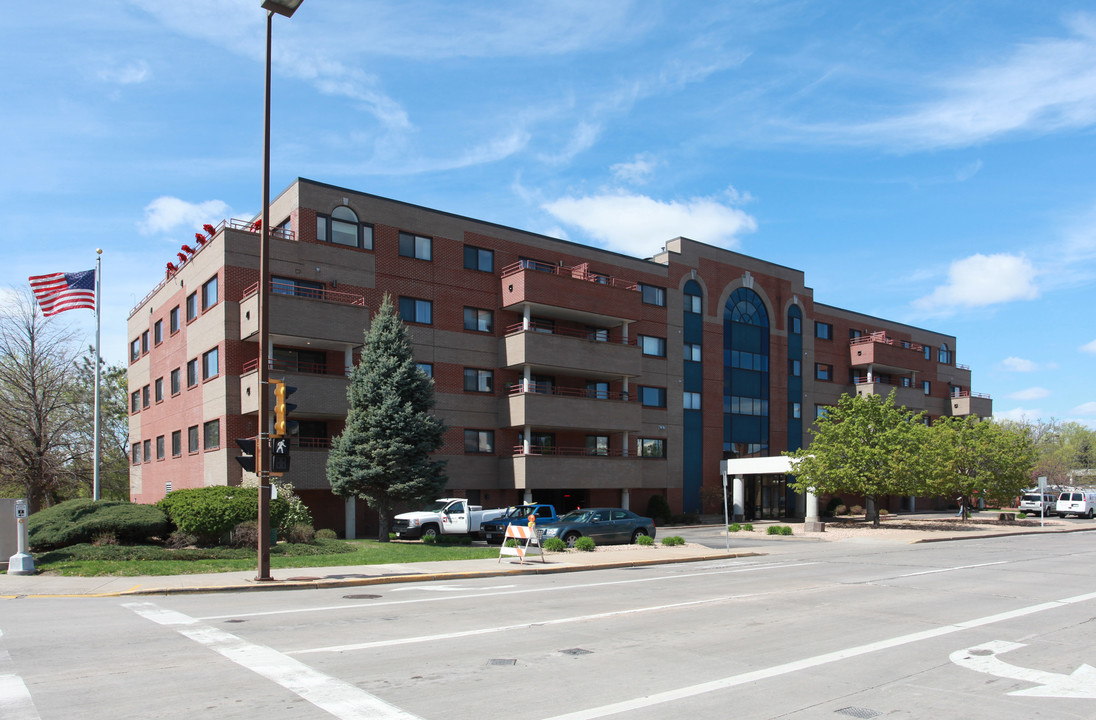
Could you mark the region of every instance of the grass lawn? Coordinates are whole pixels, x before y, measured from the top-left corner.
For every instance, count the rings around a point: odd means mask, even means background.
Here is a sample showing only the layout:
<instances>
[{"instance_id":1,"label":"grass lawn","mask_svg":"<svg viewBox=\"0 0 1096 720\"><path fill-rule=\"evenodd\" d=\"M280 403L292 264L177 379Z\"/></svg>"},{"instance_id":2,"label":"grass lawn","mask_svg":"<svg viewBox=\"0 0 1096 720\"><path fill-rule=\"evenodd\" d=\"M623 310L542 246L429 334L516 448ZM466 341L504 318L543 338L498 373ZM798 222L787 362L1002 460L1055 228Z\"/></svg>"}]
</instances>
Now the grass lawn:
<instances>
[{"instance_id":1,"label":"grass lawn","mask_svg":"<svg viewBox=\"0 0 1096 720\"><path fill-rule=\"evenodd\" d=\"M38 572L70 576L149 576L223 572L254 569L257 564L257 551L253 548L195 548L172 550L157 546L134 546L81 544L35 555L35 567ZM307 544L280 543L270 550L270 568L275 569L341 566L491 558L498 558L498 548L440 544L434 545L395 542L381 543L374 540L318 540Z\"/></svg>"}]
</instances>

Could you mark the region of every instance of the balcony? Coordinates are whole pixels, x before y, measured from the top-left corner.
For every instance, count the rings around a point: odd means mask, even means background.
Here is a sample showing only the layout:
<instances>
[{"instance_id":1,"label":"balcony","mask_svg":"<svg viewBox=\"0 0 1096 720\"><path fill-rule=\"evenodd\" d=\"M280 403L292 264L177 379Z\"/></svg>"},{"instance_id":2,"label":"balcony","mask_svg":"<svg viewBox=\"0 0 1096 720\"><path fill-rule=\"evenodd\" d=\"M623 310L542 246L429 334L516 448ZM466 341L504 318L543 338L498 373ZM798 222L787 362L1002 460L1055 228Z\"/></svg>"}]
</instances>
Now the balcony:
<instances>
[{"instance_id":1,"label":"balcony","mask_svg":"<svg viewBox=\"0 0 1096 720\"><path fill-rule=\"evenodd\" d=\"M305 288L272 281L269 297L270 331L272 335L288 338L308 338L314 340L354 344L361 344L363 328L369 323L369 313L363 296L332 291L325 288ZM258 336L258 282L246 289L239 304L240 318L240 340L249 340Z\"/></svg>"},{"instance_id":2,"label":"balcony","mask_svg":"<svg viewBox=\"0 0 1096 720\"><path fill-rule=\"evenodd\" d=\"M605 489L651 487L665 487L666 480L665 473L651 474L650 485L646 481L641 465L646 462L657 462L634 456L625 457L618 455L588 455L585 449L574 449L573 454L562 447L536 454L522 455L519 450L513 457L500 459L500 486L505 488L524 489L565 489L579 487L594 489Z\"/></svg>"},{"instance_id":3,"label":"balcony","mask_svg":"<svg viewBox=\"0 0 1096 720\"><path fill-rule=\"evenodd\" d=\"M341 367L336 368L305 363L287 363L271 360L269 364L270 377L284 377L286 382L298 390L292 396L292 402L298 406L294 412L297 416L343 418L349 410L346 394L349 369ZM244 363L241 369L240 386L241 414L249 414L258 412L257 380L258 359L253 359ZM267 386L268 408L273 409L273 386Z\"/></svg>"},{"instance_id":4,"label":"balcony","mask_svg":"<svg viewBox=\"0 0 1096 720\"><path fill-rule=\"evenodd\" d=\"M982 393L973 393L969 391L958 391L952 395L949 401L952 416L961 417L973 415L983 418L992 417L992 400L989 395Z\"/></svg>"},{"instance_id":5,"label":"balcony","mask_svg":"<svg viewBox=\"0 0 1096 720\"><path fill-rule=\"evenodd\" d=\"M528 365L536 373L570 375L594 378L612 378L633 377L641 374L641 352L633 340L627 342L607 331L599 334L556 328L547 333L533 324L527 329L518 324L507 328L507 334L500 342L500 359L503 367L512 368Z\"/></svg>"},{"instance_id":6,"label":"balcony","mask_svg":"<svg viewBox=\"0 0 1096 720\"><path fill-rule=\"evenodd\" d=\"M884 332L875 332L868 335L850 339L850 366L855 368L872 366L877 369L899 372L925 372L934 365L931 360L926 360L924 356L924 345L889 338Z\"/></svg>"},{"instance_id":7,"label":"balcony","mask_svg":"<svg viewBox=\"0 0 1096 720\"><path fill-rule=\"evenodd\" d=\"M574 266L558 266L526 260L522 260L503 269L501 274L502 308L518 310L528 307L533 314L599 325L639 320L641 314L641 296L637 282L591 272L585 264Z\"/></svg>"},{"instance_id":8,"label":"balcony","mask_svg":"<svg viewBox=\"0 0 1096 720\"><path fill-rule=\"evenodd\" d=\"M621 393L605 392L594 393L581 389L552 387L518 383L513 386L500 411L500 426L505 427L521 427L528 426L546 430L587 429L612 433L638 431L642 426L642 406L633 398L625 397Z\"/></svg>"},{"instance_id":9,"label":"balcony","mask_svg":"<svg viewBox=\"0 0 1096 720\"><path fill-rule=\"evenodd\" d=\"M917 411L924 409L930 398L924 394L923 389L918 387L904 386L878 381L869 382L858 380L854 383L857 396L864 396L877 395L886 397L891 391L895 391L895 401L896 405Z\"/></svg>"}]
</instances>

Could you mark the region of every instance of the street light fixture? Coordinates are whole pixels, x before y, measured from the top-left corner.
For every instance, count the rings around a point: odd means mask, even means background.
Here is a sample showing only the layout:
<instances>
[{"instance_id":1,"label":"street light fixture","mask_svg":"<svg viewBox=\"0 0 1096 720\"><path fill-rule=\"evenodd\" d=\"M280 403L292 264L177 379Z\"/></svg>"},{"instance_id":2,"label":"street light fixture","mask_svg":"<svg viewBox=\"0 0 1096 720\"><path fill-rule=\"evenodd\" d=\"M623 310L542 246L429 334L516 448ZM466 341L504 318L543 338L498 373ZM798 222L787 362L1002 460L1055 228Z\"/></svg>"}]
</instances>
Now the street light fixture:
<instances>
[{"instance_id":1,"label":"street light fixture","mask_svg":"<svg viewBox=\"0 0 1096 720\"><path fill-rule=\"evenodd\" d=\"M263 148L263 183L260 228L260 269L258 307L259 323L258 380L259 390L258 395L257 450L255 454L255 471L259 478L257 551L258 557L257 581L271 581L269 556L271 487L268 467L271 461L269 450L268 386L269 368L267 357L269 340L269 281L270 227L269 216L270 194L270 114L272 21L274 13L290 18L304 0L264 0L261 7L267 11L266 30Z\"/></svg>"}]
</instances>

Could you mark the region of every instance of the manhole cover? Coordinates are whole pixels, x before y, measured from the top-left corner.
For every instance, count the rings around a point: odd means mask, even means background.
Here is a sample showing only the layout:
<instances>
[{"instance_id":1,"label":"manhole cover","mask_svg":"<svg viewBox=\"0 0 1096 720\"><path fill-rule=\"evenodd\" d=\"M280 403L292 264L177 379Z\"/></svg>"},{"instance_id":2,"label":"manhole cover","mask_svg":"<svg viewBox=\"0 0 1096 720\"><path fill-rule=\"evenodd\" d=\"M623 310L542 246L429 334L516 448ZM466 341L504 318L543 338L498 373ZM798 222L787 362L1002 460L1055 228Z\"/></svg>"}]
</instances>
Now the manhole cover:
<instances>
[{"instance_id":1,"label":"manhole cover","mask_svg":"<svg viewBox=\"0 0 1096 720\"><path fill-rule=\"evenodd\" d=\"M580 648L571 648L559 651L563 654L575 656L580 655L590 654L593 652L591 651Z\"/></svg>"},{"instance_id":2,"label":"manhole cover","mask_svg":"<svg viewBox=\"0 0 1096 720\"><path fill-rule=\"evenodd\" d=\"M323 579L319 577L301 576L296 577L290 577L285 580L292 582L301 582L318 581Z\"/></svg>"},{"instance_id":3,"label":"manhole cover","mask_svg":"<svg viewBox=\"0 0 1096 720\"><path fill-rule=\"evenodd\" d=\"M231 619L224 621L227 623L241 623L246 622L246 620L240 619Z\"/></svg>"},{"instance_id":4,"label":"manhole cover","mask_svg":"<svg viewBox=\"0 0 1096 720\"><path fill-rule=\"evenodd\" d=\"M516 664L516 659L489 659L487 665L507 666L511 666Z\"/></svg>"},{"instance_id":5,"label":"manhole cover","mask_svg":"<svg viewBox=\"0 0 1096 720\"><path fill-rule=\"evenodd\" d=\"M855 707L847 707L834 712L856 718L867 719L873 718L881 714L880 713L871 709Z\"/></svg>"},{"instance_id":6,"label":"manhole cover","mask_svg":"<svg viewBox=\"0 0 1096 720\"><path fill-rule=\"evenodd\" d=\"M376 599L381 597L380 595L372 594L353 594L349 595L344 595L343 598L346 599Z\"/></svg>"}]
</instances>

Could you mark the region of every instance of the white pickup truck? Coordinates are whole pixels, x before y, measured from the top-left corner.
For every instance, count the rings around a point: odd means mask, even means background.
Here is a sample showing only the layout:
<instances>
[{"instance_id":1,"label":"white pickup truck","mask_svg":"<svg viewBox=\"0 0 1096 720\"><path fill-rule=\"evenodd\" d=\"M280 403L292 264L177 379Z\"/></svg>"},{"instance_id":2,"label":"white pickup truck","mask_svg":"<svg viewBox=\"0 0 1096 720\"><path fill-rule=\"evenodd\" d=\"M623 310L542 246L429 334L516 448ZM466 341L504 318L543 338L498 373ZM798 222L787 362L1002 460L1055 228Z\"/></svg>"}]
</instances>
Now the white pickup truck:
<instances>
[{"instance_id":1,"label":"white pickup truck","mask_svg":"<svg viewBox=\"0 0 1096 720\"><path fill-rule=\"evenodd\" d=\"M438 500L427 510L397 514L394 519L394 531L398 539L417 539L423 537L436 537L440 535L462 535L467 534L476 537L480 534L482 523L502 516L507 509L501 508L485 510L481 506L469 505L466 498L444 498Z\"/></svg>"}]
</instances>

